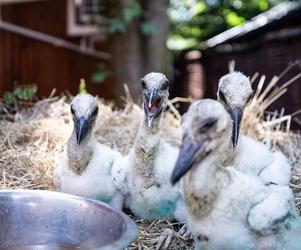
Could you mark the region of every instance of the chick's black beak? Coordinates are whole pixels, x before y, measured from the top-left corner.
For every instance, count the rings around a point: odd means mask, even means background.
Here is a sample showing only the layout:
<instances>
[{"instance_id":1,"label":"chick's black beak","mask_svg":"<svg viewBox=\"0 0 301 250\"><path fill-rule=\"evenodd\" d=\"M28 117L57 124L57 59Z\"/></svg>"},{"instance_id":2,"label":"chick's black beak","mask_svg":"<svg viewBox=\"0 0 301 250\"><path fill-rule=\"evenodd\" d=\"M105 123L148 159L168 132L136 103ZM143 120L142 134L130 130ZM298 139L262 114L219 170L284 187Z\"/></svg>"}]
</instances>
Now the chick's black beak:
<instances>
[{"instance_id":1,"label":"chick's black beak","mask_svg":"<svg viewBox=\"0 0 301 250\"><path fill-rule=\"evenodd\" d=\"M150 127L154 118L158 117L159 115L162 111L162 106L163 100L159 95L157 90L150 90L145 97L144 102L144 108L146 116L146 119L148 127Z\"/></svg>"},{"instance_id":2,"label":"chick's black beak","mask_svg":"<svg viewBox=\"0 0 301 250\"><path fill-rule=\"evenodd\" d=\"M77 144L80 145L83 140L86 136L88 132L88 122L86 118L82 117L80 117L77 121L75 125L76 130L76 134Z\"/></svg>"},{"instance_id":3,"label":"chick's black beak","mask_svg":"<svg viewBox=\"0 0 301 250\"><path fill-rule=\"evenodd\" d=\"M243 113L243 112L240 108L236 107L232 109L231 108L230 113L233 122L232 135L232 143L235 148L238 142L240 127L242 117Z\"/></svg>"},{"instance_id":4,"label":"chick's black beak","mask_svg":"<svg viewBox=\"0 0 301 250\"><path fill-rule=\"evenodd\" d=\"M193 165L195 159L196 153L197 155L202 149L204 142L198 143L191 141L191 139L186 136L184 136L179 155L172 174L171 178L171 182L173 185L179 181L191 168Z\"/></svg>"}]
</instances>

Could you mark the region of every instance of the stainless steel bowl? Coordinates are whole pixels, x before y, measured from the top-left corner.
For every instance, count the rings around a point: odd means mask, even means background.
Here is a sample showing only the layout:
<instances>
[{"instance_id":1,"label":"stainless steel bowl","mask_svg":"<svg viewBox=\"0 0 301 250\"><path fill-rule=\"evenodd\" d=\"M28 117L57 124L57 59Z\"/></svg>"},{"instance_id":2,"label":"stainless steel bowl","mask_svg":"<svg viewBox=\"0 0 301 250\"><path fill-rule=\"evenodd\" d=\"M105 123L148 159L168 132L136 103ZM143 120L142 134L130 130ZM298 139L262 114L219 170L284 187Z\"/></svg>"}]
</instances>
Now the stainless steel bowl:
<instances>
[{"instance_id":1,"label":"stainless steel bowl","mask_svg":"<svg viewBox=\"0 0 301 250\"><path fill-rule=\"evenodd\" d=\"M106 204L83 198L66 194L50 191L9 190L5 191L0 191L0 250L56 250L87 249L108 250L122 249L128 246L136 237L137 228L134 222L127 216L123 213L115 210Z\"/></svg>"}]
</instances>

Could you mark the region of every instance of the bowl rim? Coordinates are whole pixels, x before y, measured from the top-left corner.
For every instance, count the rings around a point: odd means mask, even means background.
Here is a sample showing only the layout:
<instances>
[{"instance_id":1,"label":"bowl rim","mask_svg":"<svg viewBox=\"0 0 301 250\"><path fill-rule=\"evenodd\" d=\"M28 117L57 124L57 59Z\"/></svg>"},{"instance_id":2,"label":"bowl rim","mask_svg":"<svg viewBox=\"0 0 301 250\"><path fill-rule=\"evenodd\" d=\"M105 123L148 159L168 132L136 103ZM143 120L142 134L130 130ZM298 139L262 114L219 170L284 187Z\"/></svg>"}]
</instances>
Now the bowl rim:
<instances>
[{"instance_id":1,"label":"bowl rim","mask_svg":"<svg viewBox=\"0 0 301 250\"><path fill-rule=\"evenodd\" d=\"M125 221L127 228L122 235L119 240L109 246L105 246L91 249L92 250L111 250L122 249L127 247L136 239L138 230L136 223L127 215L122 211L112 207L106 203L93 199L66 193L56 191L46 190L41 190L19 189L1 189L0 194L10 193L14 193L19 194L17 193L32 194L40 194L49 196L49 198L53 198L53 194L54 195L59 198L67 197L71 200L77 200L86 201L90 203L100 205L116 213Z\"/></svg>"}]
</instances>

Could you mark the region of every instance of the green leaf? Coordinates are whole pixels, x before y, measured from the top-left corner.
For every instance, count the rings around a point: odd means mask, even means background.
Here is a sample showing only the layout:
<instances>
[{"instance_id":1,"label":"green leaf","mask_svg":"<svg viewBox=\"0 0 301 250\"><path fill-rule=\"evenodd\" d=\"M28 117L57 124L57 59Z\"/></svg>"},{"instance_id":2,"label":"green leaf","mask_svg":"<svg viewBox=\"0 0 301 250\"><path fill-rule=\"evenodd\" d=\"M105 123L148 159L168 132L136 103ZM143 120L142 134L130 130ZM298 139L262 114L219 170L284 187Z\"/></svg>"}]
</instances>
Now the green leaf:
<instances>
[{"instance_id":1,"label":"green leaf","mask_svg":"<svg viewBox=\"0 0 301 250\"><path fill-rule=\"evenodd\" d=\"M267 10L269 8L269 4L267 0L259 0L258 5L260 10L263 11Z\"/></svg>"},{"instance_id":2,"label":"green leaf","mask_svg":"<svg viewBox=\"0 0 301 250\"><path fill-rule=\"evenodd\" d=\"M13 104L15 101L15 97L13 93L14 92L8 91L7 90L4 94L3 100L4 102L5 103L9 105Z\"/></svg>"},{"instance_id":3,"label":"green leaf","mask_svg":"<svg viewBox=\"0 0 301 250\"><path fill-rule=\"evenodd\" d=\"M91 77L91 81L94 83L98 83L97 84L104 82L105 80L108 76L108 74L106 73L98 72L94 72Z\"/></svg>"},{"instance_id":4,"label":"green leaf","mask_svg":"<svg viewBox=\"0 0 301 250\"><path fill-rule=\"evenodd\" d=\"M168 46L178 49L183 48L184 41L185 39L185 47L194 48L199 48L201 42L222 32L234 26L238 25L272 7L283 1L284 0L252 0L248 1L238 0L220 1L216 0L212 1L203 1L171 0L170 3L168 13L171 23L171 32L169 36ZM181 37L181 39L173 39L176 37Z\"/></svg>"},{"instance_id":5,"label":"green leaf","mask_svg":"<svg viewBox=\"0 0 301 250\"><path fill-rule=\"evenodd\" d=\"M26 101L31 100L33 98L37 91L37 86L35 85L28 85L24 86L20 86L15 89L13 93L14 96L21 100Z\"/></svg>"},{"instance_id":6,"label":"green leaf","mask_svg":"<svg viewBox=\"0 0 301 250\"><path fill-rule=\"evenodd\" d=\"M194 14L199 14L205 11L206 10L206 6L205 3L201 2L199 2L195 4L193 8L194 10Z\"/></svg>"},{"instance_id":7,"label":"green leaf","mask_svg":"<svg viewBox=\"0 0 301 250\"><path fill-rule=\"evenodd\" d=\"M194 37L200 36L202 34L202 30L197 27L192 27L190 30L190 32L193 36Z\"/></svg>"},{"instance_id":8,"label":"green leaf","mask_svg":"<svg viewBox=\"0 0 301 250\"><path fill-rule=\"evenodd\" d=\"M126 22L129 23L135 19L142 15L143 12L139 4L138 3L134 3L129 7L127 7L122 10L123 17Z\"/></svg>"},{"instance_id":9,"label":"green leaf","mask_svg":"<svg viewBox=\"0 0 301 250\"><path fill-rule=\"evenodd\" d=\"M108 32L111 34L121 33L125 33L127 31L126 24L121 19L115 18L110 18L112 19L108 19Z\"/></svg>"},{"instance_id":10,"label":"green leaf","mask_svg":"<svg viewBox=\"0 0 301 250\"><path fill-rule=\"evenodd\" d=\"M245 19L243 17L239 16L234 12L230 11L230 12L226 14L226 18L227 24L231 27L232 27L236 26L245 22Z\"/></svg>"},{"instance_id":11,"label":"green leaf","mask_svg":"<svg viewBox=\"0 0 301 250\"><path fill-rule=\"evenodd\" d=\"M99 84L103 82L111 75L111 71L107 69L106 65L103 64L99 64L96 71L92 74L91 78L91 82L98 84Z\"/></svg>"},{"instance_id":12,"label":"green leaf","mask_svg":"<svg viewBox=\"0 0 301 250\"><path fill-rule=\"evenodd\" d=\"M157 30L157 25L153 23L149 22L144 22L140 24L140 30L143 34L148 35L155 33Z\"/></svg>"}]
</instances>

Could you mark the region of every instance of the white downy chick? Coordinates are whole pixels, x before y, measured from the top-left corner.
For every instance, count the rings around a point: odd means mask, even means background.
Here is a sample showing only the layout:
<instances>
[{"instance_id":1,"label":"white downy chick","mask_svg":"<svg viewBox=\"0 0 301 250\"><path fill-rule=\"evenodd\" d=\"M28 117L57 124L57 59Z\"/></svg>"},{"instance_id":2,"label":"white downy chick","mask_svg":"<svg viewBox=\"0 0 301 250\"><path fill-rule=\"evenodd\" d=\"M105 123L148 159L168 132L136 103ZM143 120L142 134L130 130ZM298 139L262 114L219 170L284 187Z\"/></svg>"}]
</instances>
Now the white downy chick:
<instances>
[{"instance_id":1,"label":"white downy chick","mask_svg":"<svg viewBox=\"0 0 301 250\"><path fill-rule=\"evenodd\" d=\"M188 224L193 233L196 244L196 249L225 250L258 249L282 249L297 250L301 240L300 233L301 220L296 214L293 203L292 193L289 187L274 185L266 186L262 179L253 175L245 174L233 167L224 163L224 154L227 154L232 131L232 120L221 104L213 100L201 100L192 104L183 118L183 140L179 156L171 180L174 184L183 177L183 193L189 215ZM272 203L278 204L279 199L285 201L275 210L271 209Z\"/></svg>"},{"instance_id":2,"label":"white downy chick","mask_svg":"<svg viewBox=\"0 0 301 250\"><path fill-rule=\"evenodd\" d=\"M169 83L167 78L162 73L148 73L142 80L143 96L143 107L145 114L137 135L133 146L128 155L116 161L113 167L113 176L114 182L126 196L126 205L133 213L137 217L149 220L158 219L175 219L182 221L185 219L183 202L180 199L180 194L178 186L173 187L169 181L179 150L166 142L160 137L160 126L163 113L165 109L169 94Z\"/></svg>"},{"instance_id":3,"label":"white downy chick","mask_svg":"<svg viewBox=\"0 0 301 250\"><path fill-rule=\"evenodd\" d=\"M291 166L287 158L281 152L270 149L264 144L244 135L239 136L240 124L244 110L249 101L251 100L253 92L249 79L243 74L239 72L232 72L222 77L219 81L217 96L218 100L222 103L230 115L233 121L232 140L232 144L236 151L235 156L235 167L243 172L258 175L263 179L265 183L270 184L268 183L283 185L288 185L291 177Z\"/></svg>"},{"instance_id":4,"label":"white downy chick","mask_svg":"<svg viewBox=\"0 0 301 250\"><path fill-rule=\"evenodd\" d=\"M116 208L121 209L122 205L122 195L115 187L112 181L111 172L114 161L122 155L106 146L99 143L94 137L94 127L98 112L98 107L96 98L88 94L80 94L73 98L71 105L71 112L73 117L74 127L73 131L68 141L64 156L57 165L55 172L57 190L59 191L91 198L99 200L110 204Z\"/></svg>"}]
</instances>

